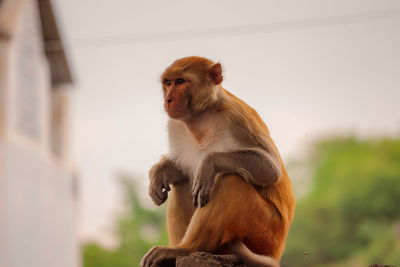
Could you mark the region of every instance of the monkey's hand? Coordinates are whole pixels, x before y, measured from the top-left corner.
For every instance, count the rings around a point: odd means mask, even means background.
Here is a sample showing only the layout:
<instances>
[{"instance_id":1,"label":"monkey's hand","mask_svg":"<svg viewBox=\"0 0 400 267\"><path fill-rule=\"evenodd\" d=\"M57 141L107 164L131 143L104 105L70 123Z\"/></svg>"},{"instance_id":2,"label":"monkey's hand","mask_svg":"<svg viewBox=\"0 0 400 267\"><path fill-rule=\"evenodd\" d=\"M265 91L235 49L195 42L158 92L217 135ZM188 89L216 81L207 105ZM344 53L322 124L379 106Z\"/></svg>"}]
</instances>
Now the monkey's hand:
<instances>
[{"instance_id":1,"label":"monkey's hand","mask_svg":"<svg viewBox=\"0 0 400 267\"><path fill-rule=\"evenodd\" d=\"M176 167L174 163L166 158L163 158L160 162L153 166L149 172L150 182L149 190L149 194L155 204L159 206L165 202L168 197L168 192L171 190L170 185L178 182L185 179L185 177L181 171Z\"/></svg>"},{"instance_id":2,"label":"monkey's hand","mask_svg":"<svg viewBox=\"0 0 400 267\"><path fill-rule=\"evenodd\" d=\"M193 204L196 208L199 202L201 207L205 206L209 201L210 190L214 184L216 173L215 169L214 164L213 154L209 154L203 161L197 171L194 180L193 187L192 185Z\"/></svg>"},{"instance_id":3,"label":"monkey's hand","mask_svg":"<svg viewBox=\"0 0 400 267\"><path fill-rule=\"evenodd\" d=\"M170 260L174 261L178 256L185 256L189 255L189 252L184 249L176 247L153 247L142 259L141 264L140 262L140 267L151 267L166 266L166 265L170 266Z\"/></svg>"}]
</instances>

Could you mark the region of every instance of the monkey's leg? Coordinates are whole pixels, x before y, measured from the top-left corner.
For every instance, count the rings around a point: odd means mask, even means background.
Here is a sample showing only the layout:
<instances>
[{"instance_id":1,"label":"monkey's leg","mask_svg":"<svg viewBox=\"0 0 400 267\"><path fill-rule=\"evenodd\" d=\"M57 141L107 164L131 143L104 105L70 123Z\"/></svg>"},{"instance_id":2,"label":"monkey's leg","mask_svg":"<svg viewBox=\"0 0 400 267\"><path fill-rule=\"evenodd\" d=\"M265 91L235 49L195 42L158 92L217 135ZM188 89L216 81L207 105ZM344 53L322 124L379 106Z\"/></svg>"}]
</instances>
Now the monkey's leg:
<instances>
[{"instance_id":1,"label":"monkey's leg","mask_svg":"<svg viewBox=\"0 0 400 267\"><path fill-rule=\"evenodd\" d=\"M192 204L192 197L190 188L191 186L188 180L187 180L174 185L173 184L169 196L167 211L167 225L169 240L169 245L174 246L178 245L181 241L185 233L190 222L192 216L195 210Z\"/></svg>"},{"instance_id":2,"label":"monkey's leg","mask_svg":"<svg viewBox=\"0 0 400 267\"><path fill-rule=\"evenodd\" d=\"M179 245L171 247L156 247L149 251L144 257L140 266L157 266L165 260L172 259L182 255L187 255L192 252L197 251L215 252L235 241L242 241L252 252L270 256L278 260L282 252L280 248L284 241L286 228L280 226L280 218L276 211L271 204L262 198L252 185L251 185L236 175L223 176L218 177L211 192L212 197L209 203L204 207L196 209L191 219L181 243Z\"/></svg>"},{"instance_id":3,"label":"monkey's leg","mask_svg":"<svg viewBox=\"0 0 400 267\"><path fill-rule=\"evenodd\" d=\"M191 252L196 251L205 251L212 252L217 250L232 241L242 241L254 252L262 254L266 254L275 258L279 258L275 242L279 243L281 232L279 228L280 218L278 213L272 204L263 199L253 186L246 182L240 177L236 175L229 175L225 176L219 176L211 192L210 202L205 206L201 208L197 208L192 218L182 241L178 246Z\"/></svg>"}]
</instances>

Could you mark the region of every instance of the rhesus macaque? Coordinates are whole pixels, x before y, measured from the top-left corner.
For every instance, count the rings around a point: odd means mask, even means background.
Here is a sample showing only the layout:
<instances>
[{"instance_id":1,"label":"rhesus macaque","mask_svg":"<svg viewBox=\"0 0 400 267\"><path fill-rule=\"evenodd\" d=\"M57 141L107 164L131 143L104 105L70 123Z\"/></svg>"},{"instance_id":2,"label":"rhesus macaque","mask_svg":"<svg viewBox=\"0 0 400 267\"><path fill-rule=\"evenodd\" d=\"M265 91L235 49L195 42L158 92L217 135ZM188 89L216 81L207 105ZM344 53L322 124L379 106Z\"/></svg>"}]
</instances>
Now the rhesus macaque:
<instances>
[{"instance_id":1,"label":"rhesus macaque","mask_svg":"<svg viewBox=\"0 0 400 267\"><path fill-rule=\"evenodd\" d=\"M276 147L270 136L268 129L256 111L241 100L222 88L221 83L223 79L221 65L200 57L186 57L175 61L166 69L161 78L164 97L164 108L170 118L168 124L170 151L150 171L150 184L149 193L155 204L160 205L169 198L167 212L167 224L170 243L170 247L154 247L142 258L141 267L160 266L166 261L197 251L203 251L217 253L234 253L248 266L279 266L278 262L283 252L290 224L293 220L295 203L289 178Z\"/></svg>"}]
</instances>

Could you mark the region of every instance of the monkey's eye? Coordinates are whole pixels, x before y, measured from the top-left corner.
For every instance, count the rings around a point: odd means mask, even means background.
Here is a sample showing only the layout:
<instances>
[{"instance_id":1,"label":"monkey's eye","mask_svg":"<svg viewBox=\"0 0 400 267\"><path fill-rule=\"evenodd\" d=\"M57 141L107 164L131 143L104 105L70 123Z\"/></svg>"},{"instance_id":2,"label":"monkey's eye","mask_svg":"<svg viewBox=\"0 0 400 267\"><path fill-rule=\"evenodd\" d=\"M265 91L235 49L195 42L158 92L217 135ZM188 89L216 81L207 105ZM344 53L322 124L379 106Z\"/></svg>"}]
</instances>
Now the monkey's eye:
<instances>
[{"instance_id":1,"label":"monkey's eye","mask_svg":"<svg viewBox=\"0 0 400 267\"><path fill-rule=\"evenodd\" d=\"M165 85L170 86L172 82L169 80L165 79L164 82Z\"/></svg>"},{"instance_id":2,"label":"monkey's eye","mask_svg":"<svg viewBox=\"0 0 400 267\"><path fill-rule=\"evenodd\" d=\"M186 81L182 78L178 78L177 80L176 78L176 84L179 85L184 83Z\"/></svg>"}]
</instances>

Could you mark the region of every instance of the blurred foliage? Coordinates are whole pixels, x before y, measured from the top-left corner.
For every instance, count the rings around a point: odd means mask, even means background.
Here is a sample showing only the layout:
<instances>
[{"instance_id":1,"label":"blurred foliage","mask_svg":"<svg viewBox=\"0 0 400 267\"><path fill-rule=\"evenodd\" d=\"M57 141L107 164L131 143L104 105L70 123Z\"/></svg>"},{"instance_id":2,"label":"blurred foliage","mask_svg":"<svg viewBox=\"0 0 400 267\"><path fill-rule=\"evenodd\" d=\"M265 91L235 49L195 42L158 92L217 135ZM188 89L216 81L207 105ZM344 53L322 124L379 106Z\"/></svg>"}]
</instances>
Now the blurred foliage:
<instances>
[{"instance_id":1,"label":"blurred foliage","mask_svg":"<svg viewBox=\"0 0 400 267\"><path fill-rule=\"evenodd\" d=\"M165 222L165 209L159 209L156 211L146 209L141 205L137 196L137 189L131 177L124 175L118 178L124 198L125 206L124 213L119 216L116 222L116 236L119 241L119 246L115 249L107 249L95 243L86 244L83 248L83 267L126 267L137 266L144 254L154 245L168 245L168 239Z\"/></svg>"},{"instance_id":2,"label":"blurred foliage","mask_svg":"<svg viewBox=\"0 0 400 267\"><path fill-rule=\"evenodd\" d=\"M400 139L359 140L349 137L325 139L315 144L314 153L305 161L313 173L311 188L308 194L297 202L295 218L291 228L281 266L310 267L347 267L368 266L374 263L396 265L400 266ZM94 243L86 244L83 250L84 267L122 267L137 266L144 254L154 245L164 245L168 244L165 222L165 209L154 211L148 210L141 206L137 197L136 188L131 178L124 176L119 179L125 201L125 212L116 220L116 234L121 244L114 250L104 248Z\"/></svg>"},{"instance_id":3,"label":"blurred foliage","mask_svg":"<svg viewBox=\"0 0 400 267\"><path fill-rule=\"evenodd\" d=\"M310 161L313 172L311 192L297 203L295 218L290 231L284 256L282 260L282 266L368 266L374 263L400 265L400 139L360 140L353 138L334 138L318 142Z\"/></svg>"}]
</instances>

